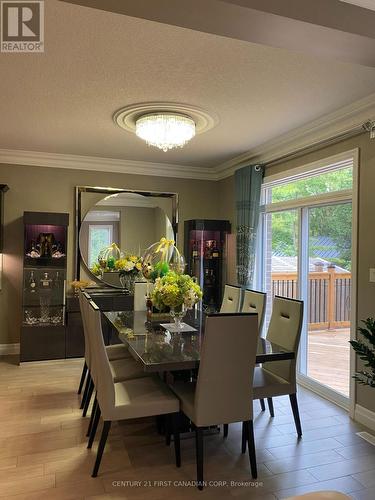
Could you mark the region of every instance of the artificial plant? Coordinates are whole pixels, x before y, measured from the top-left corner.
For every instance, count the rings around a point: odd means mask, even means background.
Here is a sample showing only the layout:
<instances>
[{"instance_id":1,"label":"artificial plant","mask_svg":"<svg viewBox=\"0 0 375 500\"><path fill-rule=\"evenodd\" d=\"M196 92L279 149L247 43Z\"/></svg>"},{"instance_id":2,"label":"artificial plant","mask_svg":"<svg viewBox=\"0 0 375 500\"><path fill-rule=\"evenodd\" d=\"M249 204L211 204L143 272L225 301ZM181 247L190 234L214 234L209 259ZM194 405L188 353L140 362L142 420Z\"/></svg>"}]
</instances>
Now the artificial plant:
<instances>
[{"instance_id":1,"label":"artificial plant","mask_svg":"<svg viewBox=\"0 0 375 500\"><path fill-rule=\"evenodd\" d=\"M368 318L362 322L366 327L359 327L358 332L363 339L353 340L349 341L358 356L364 363L364 368L361 370L356 372L353 378L361 384L375 387L375 318Z\"/></svg>"}]
</instances>

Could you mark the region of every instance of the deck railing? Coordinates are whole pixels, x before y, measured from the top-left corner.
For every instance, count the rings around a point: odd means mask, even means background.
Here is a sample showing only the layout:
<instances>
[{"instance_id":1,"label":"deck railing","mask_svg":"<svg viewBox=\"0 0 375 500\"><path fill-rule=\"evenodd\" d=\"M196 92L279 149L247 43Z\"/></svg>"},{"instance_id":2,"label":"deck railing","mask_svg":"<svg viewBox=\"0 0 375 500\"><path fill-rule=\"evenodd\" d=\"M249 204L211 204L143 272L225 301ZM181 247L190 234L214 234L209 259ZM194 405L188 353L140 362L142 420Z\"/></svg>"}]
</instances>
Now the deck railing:
<instances>
[{"instance_id":1,"label":"deck railing","mask_svg":"<svg viewBox=\"0 0 375 500\"><path fill-rule=\"evenodd\" d=\"M340 273L336 272L335 268L328 268L327 272L309 272L309 300L308 317L309 329L331 329L350 326L350 308L351 286L351 273ZM297 298L297 273L272 273L272 295L279 295L293 298Z\"/></svg>"}]
</instances>

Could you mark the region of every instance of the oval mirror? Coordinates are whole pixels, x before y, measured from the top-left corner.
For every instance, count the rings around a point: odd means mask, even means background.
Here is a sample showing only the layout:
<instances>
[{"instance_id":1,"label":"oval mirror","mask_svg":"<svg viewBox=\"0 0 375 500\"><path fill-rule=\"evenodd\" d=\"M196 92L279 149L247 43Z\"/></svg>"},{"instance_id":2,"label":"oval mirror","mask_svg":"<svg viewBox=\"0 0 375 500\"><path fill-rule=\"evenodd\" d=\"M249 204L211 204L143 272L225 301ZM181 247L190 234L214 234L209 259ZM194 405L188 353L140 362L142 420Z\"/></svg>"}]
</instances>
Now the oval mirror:
<instances>
[{"instance_id":1,"label":"oval mirror","mask_svg":"<svg viewBox=\"0 0 375 500\"><path fill-rule=\"evenodd\" d=\"M168 197L144 195L131 192L122 192L104 196L89 209L82 220L79 235L79 247L82 260L90 278L95 278L112 287L122 288L121 278L121 266L125 261L119 262L119 259L141 257L146 249L161 238L175 239L173 228L171 223L173 207L172 199ZM100 266L99 257L103 252L112 257L106 262L110 264ZM136 278L142 280L142 275Z\"/></svg>"}]
</instances>

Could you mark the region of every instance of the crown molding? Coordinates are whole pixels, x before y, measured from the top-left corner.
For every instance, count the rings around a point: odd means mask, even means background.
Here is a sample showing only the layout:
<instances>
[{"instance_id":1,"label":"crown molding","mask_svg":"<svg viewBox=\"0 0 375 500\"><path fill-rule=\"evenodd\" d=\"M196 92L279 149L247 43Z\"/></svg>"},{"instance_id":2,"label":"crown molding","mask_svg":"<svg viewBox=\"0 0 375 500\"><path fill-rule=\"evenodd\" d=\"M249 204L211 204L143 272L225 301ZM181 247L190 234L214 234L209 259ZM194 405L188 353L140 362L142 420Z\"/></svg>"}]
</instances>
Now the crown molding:
<instances>
[{"instance_id":1,"label":"crown molding","mask_svg":"<svg viewBox=\"0 0 375 500\"><path fill-rule=\"evenodd\" d=\"M243 154L216 166L215 170L217 180L223 179L234 174L235 170L249 163L266 163L295 151L314 144L334 136L347 133L355 128L360 127L367 121L375 117L375 92L340 109L325 115L303 126L294 129L289 132L256 147Z\"/></svg>"},{"instance_id":2,"label":"crown molding","mask_svg":"<svg viewBox=\"0 0 375 500\"><path fill-rule=\"evenodd\" d=\"M188 166L173 164L148 162L97 157L76 155L19 150L0 149L0 163L6 164L71 169L140 175L168 177L189 179L208 180L216 180L215 168L211 168Z\"/></svg>"},{"instance_id":3,"label":"crown molding","mask_svg":"<svg viewBox=\"0 0 375 500\"><path fill-rule=\"evenodd\" d=\"M266 163L300 149L311 146L322 141L350 131L361 126L367 121L375 118L375 92L334 112L325 115L303 126L294 129L276 138L266 142L228 161L211 168L207 167L184 166L176 164L160 163L76 155L18 150L0 149L0 163L7 164L83 170L176 178L217 181L232 176L237 169L249 163Z\"/></svg>"}]
</instances>

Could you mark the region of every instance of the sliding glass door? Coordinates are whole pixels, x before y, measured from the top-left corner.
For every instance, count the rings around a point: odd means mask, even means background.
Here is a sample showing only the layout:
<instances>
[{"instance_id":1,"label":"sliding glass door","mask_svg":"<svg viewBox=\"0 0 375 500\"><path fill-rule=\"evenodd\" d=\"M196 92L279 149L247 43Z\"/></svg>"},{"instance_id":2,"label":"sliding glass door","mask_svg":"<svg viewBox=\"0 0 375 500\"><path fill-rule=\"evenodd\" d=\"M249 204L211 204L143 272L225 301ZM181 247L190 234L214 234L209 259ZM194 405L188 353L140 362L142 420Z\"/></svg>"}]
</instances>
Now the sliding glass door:
<instances>
[{"instance_id":1,"label":"sliding glass door","mask_svg":"<svg viewBox=\"0 0 375 500\"><path fill-rule=\"evenodd\" d=\"M352 168L344 167L322 172L313 172L302 179L265 185L263 194L264 208L261 226L262 237L263 285L268 297L266 317L266 329L272 312L272 300L275 295L303 299L305 306L304 322L299 353L298 367L300 380L324 393L330 394L331 399L344 400L349 397L350 369L350 345L352 274Z\"/></svg>"},{"instance_id":2,"label":"sliding glass door","mask_svg":"<svg viewBox=\"0 0 375 500\"><path fill-rule=\"evenodd\" d=\"M308 208L308 246L309 266L307 302L308 325L307 332L307 348L306 366L301 365L301 372L307 376L347 397L349 396L350 336L351 266L352 203L342 203Z\"/></svg>"},{"instance_id":3,"label":"sliding glass door","mask_svg":"<svg viewBox=\"0 0 375 500\"><path fill-rule=\"evenodd\" d=\"M266 220L267 255L265 264L266 276L267 305L266 314L266 326L268 324L272 310L272 299L275 295L279 295L291 298L297 298L299 295L298 268L299 228L299 217L298 210L293 209L267 214Z\"/></svg>"}]
</instances>

